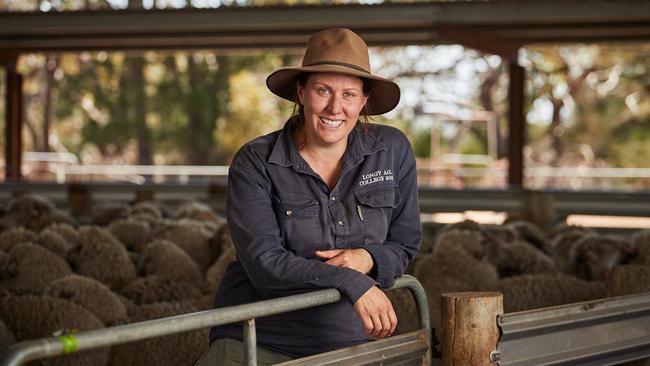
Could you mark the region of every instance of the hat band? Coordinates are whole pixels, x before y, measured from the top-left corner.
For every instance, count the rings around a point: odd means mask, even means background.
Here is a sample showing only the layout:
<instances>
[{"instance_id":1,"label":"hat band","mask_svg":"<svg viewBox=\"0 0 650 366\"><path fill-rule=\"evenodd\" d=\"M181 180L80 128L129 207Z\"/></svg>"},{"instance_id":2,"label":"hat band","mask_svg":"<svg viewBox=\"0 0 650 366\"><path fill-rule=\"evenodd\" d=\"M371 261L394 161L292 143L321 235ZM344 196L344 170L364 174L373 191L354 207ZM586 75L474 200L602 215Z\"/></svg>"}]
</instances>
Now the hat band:
<instances>
[{"instance_id":1,"label":"hat band","mask_svg":"<svg viewBox=\"0 0 650 366\"><path fill-rule=\"evenodd\" d=\"M333 65L342 66L354 69L358 71L364 72L368 74L370 74L370 72L356 65L351 64L342 62L332 61L321 61L313 63L312 63L308 65L305 65L305 67L321 65Z\"/></svg>"}]
</instances>

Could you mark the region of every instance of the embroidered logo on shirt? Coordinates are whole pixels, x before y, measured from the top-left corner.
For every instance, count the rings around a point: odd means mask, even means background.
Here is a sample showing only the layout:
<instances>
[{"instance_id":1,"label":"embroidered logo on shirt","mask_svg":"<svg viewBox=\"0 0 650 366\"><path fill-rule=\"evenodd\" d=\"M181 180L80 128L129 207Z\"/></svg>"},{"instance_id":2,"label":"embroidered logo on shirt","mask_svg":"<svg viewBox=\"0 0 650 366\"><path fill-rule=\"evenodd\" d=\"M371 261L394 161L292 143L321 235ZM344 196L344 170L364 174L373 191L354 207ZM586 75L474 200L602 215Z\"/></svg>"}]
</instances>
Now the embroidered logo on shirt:
<instances>
[{"instance_id":1,"label":"embroidered logo on shirt","mask_svg":"<svg viewBox=\"0 0 650 366\"><path fill-rule=\"evenodd\" d=\"M393 175L391 169L387 169L385 170L380 170L362 175L362 180L358 183L360 187L366 186L374 183L393 180Z\"/></svg>"}]
</instances>

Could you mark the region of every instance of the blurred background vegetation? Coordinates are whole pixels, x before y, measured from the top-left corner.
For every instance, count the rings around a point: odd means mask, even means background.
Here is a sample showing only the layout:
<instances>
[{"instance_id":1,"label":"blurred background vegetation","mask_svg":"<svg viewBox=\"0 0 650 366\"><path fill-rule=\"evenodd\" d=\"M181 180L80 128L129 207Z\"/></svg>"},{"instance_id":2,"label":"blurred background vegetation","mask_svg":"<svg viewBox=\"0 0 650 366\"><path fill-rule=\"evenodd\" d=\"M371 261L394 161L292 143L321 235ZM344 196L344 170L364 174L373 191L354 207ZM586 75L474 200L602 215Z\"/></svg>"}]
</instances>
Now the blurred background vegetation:
<instances>
[{"instance_id":1,"label":"blurred background vegetation","mask_svg":"<svg viewBox=\"0 0 650 366\"><path fill-rule=\"evenodd\" d=\"M31 54L19 58L19 70L24 76L24 151L73 153L82 164L191 165L227 165L239 146L257 136L278 129L291 114L293 106L270 93L265 86L265 76L279 67L299 65L301 51L277 51L224 53L203 50L188 52L102 52ZM519 62L527 72L526 95L527 144L524 152L527 167L649 168L650 154L650 43L604 43L536 46L521 49ZM507 147L507 73L501 58L454 45L372 48L371 53L373 72L398 82L403 92L399 106L388 114L374 118L374 122L392 124L402 129L410 138L421 166L439 166L442 158L473 157L478 159L448 160L471 167L505 170ZM86 9L129 8L128 1L79 0L75 1L5 1L0 6L0 11L70 11ZM225 5L275 5L289 1L151 1L143 1L145 8L214 7ZM538 182L536 187L581 188L551 179ZM647 189L650 185L647 180L617 183L629 189ZM502 186L506 180L498 178L475 183L480 186ZM4 74L0 73L0 93L5 93ZM5 107L0 103L0 118L4 118ZM489 125L495 133L491 139Z\"/></svg>"}]
</instances>

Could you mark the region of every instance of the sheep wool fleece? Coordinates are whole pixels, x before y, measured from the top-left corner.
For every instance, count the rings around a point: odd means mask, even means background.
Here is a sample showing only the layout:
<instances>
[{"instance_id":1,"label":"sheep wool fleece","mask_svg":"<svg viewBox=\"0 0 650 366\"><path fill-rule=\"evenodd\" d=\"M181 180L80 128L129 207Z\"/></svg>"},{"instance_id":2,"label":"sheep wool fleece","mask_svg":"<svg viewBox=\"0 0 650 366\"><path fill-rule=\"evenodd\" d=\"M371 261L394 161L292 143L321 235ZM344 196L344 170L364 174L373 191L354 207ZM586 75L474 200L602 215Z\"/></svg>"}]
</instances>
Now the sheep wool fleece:
<instances>
[{"instance_id":1,"label":"sheep wool fleece","mask_svg":"<svg viewBox=\"0 0 650 366\"><path fill-rule=\"evenodd\" d=\"M228 266L215 298L214 308L230 306L327 288L337 288L345 297L337 303L256 319L258 343L268 349L294 357L301 357L359 344L370 340L352 305L372 286L390 287L418 251L421 235L414 154L406 137L398 129L378 124L358 124L350 133L339 180L331 191L300 155L291 138L297 120L291 118L283 129L256 139L243 146L234 158L229 171L227 202L228 223L238 258ZM363 248L372 256L375 265L369 276L348 268L329 265L315 255L316 250ZM210 341L224 337L242 340L241 323L211 328Z\"/></svg>"}]
</instances>

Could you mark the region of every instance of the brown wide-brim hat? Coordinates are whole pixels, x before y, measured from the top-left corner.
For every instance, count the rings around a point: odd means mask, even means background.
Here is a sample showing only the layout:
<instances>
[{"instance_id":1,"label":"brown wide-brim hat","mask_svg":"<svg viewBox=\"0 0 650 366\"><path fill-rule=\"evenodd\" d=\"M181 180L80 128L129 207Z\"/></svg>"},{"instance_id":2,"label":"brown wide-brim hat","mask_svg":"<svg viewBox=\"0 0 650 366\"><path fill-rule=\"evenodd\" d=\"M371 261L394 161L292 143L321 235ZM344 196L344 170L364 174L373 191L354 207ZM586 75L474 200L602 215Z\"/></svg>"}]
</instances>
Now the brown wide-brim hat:
<instances>
[{"instance_id":1,"label":"brown wide-brim hat","mask_svg":"<svg viewBox=\"0 0 650 366\"><path fill-rule=\"evenodd\" d=\"M267 87L275 94L285 99L298 103L298 98L296 92L296 83L300 73L334 73L355 76L369 80L371 84L371 90L366 106L370 115L382 114L391 110L398 104L400 97L400 90L397 84L387 79L371 74L368 50L367 46L363 39L349 29L341 28L331 28L316 33L309 38L301 67L279 69L268 76L266 80Z\"/></svg>"}]
</instances>

